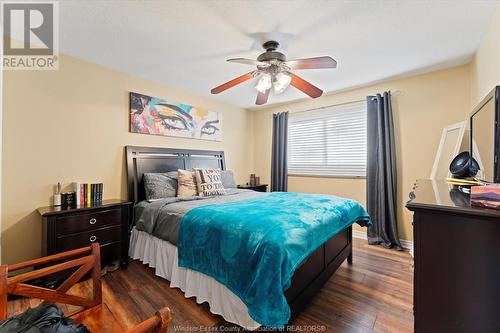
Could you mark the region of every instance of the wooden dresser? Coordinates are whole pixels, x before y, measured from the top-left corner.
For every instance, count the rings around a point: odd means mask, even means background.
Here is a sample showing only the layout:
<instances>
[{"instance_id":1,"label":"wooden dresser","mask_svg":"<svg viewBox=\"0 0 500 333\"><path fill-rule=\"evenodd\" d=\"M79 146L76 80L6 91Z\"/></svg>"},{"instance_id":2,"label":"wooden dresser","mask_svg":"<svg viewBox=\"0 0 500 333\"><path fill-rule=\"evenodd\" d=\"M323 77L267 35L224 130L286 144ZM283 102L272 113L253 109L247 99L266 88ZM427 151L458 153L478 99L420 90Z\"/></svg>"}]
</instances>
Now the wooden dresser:
<instances>
[{"instance_id":1,"label":"wooden dresser","mask_svg":"<svg viewBox=\"0 0 500 333\"><path fill-rule=\"evenodd\" d=\"M413 221L415 271L414 272L414 300L415 332L482 332L500 332L500 210L471 207L469 196L443 181L418 180L410 194L410 200L407 204L407 208L414 212Z\"/></svg>"},{"instance_id":2,"label":"wooden dresser","mask_svg":"<svg viewBox=\"0 0 500 333\"><path fill-rule=\"evenodd\" d=\"M100 243L101 251L101 262L103 266L118 259L123 268L128 262L128 249L129 245L128 232L132 203L127 201L119 200L104 200L102 203L91 207L73 208L66 209L52 206L39 208L38 211L42 217L42 257L73 249L84 247L96 242Z\"/></svg>"}]
</instances>

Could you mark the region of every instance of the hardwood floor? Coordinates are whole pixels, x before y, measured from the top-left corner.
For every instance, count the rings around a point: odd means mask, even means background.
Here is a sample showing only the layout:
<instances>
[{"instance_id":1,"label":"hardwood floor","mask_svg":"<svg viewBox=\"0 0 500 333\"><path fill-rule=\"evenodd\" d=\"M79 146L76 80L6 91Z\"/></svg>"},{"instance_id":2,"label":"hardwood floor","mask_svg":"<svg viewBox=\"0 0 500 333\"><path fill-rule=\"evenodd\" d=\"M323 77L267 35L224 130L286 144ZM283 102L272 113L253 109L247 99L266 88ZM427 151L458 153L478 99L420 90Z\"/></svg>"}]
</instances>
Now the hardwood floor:
<instances>
[{"instance_id":1,"label":"hardwood floor","mask_svg":"<svg viewBox=\"0 0 500 333\"><path fill-rule=\"evenodd\" d=\"M388 250L378 246L368 246L364 240L354 239L354 256L352 265L344 263L316 296L311 303L293 322L289 330L305 331L308 325L314 325L313 329L331 332L412 332L413 324L413 269L411 265L412 259L408 253ZM154 270L134 260L127 269L109 273L103 277L103 300L119 323L126 329L148 318L158 309L168 305L172 311L173 319L169 332L201 332L200 327L208 331L215 331L210 327L222 327L232 333L232 325L226 322L219 316L210 313L207 302L199 306L193 298L186 299L180 289L170 289L168 281L154 275ZM24 299L11 302L9 314L20 311L28 306L37 305L37 301ZM73 293L85 293L89 289L88 280L74 287ZM63 307L66 314L74 309Z\"/></svg>"}]
</instances>

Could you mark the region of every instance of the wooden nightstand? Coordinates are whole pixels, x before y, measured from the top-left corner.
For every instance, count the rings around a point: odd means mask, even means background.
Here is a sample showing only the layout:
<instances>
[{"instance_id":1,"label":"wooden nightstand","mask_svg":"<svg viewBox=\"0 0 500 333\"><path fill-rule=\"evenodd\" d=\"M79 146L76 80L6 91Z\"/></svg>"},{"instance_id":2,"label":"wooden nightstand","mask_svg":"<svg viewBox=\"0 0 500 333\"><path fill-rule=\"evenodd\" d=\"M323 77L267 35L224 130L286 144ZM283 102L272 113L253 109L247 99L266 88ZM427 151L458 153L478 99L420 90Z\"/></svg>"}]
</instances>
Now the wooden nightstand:
<instances>
[{"instance_id":1,"label":"wooden nightstand","mask_svg":"<svg viewBox=\"0 0 500 333\"><path fill-rule=\"evenodd\" d=\"M131 213L132 203L124 200L105 200L100 204L91 207L71 208L64 208L51 206L38 208L38 211L42 217L42 257L90 245L97 241L100 245L102 267L112 261L119 260L122 267L126 267L128 263L129 236L128 232Z\"/></svg>"},{"instance_id":2,"label":"wooden nightstand","mask_svg":"<svg viewBox=\"0 0 500 333\"><path fill-rule=\"evenodd\" d=\"M237 185L237 188L242 189L247 189L256 191L261 192L267 192L267 190L268 184L262 184L253 186L247 185Z\"/></svg>"}]
</instances>

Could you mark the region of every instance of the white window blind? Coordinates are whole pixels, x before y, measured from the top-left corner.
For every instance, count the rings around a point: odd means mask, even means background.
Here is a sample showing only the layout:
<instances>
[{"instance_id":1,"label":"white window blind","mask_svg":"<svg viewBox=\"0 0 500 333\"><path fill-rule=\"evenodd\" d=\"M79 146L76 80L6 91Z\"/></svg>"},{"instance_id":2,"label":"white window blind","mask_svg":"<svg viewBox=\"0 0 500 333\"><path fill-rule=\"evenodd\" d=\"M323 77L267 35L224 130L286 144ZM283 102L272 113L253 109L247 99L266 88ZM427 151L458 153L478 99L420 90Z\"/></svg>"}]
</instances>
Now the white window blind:
<instances>
[{"instance_id":1,"label":"white window blind","mask_svg":"<svg viewBox=\"0 0 500 333\"><path fill-rule=\"evenodd\" d=\"M364 177L366 173L367 133L367 121L366 102L356 102L293 114L290 114L288 140L288 174L293 175L313 175L347 177Z\"/></svg>"}]
</instances>

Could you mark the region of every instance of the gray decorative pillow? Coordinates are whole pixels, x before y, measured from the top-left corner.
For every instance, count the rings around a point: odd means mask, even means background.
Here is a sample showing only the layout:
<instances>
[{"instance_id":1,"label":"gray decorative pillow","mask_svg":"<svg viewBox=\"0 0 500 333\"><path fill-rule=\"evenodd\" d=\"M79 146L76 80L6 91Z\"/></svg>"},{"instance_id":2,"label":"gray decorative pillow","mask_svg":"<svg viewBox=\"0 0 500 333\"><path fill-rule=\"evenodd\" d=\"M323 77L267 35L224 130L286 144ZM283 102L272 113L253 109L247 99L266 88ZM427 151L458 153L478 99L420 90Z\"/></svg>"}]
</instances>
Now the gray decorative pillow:
<instances>
[{"instance_id":1,"label":"gray decorative pillow","mask_svg":"<svg viewBox=\"0 0 500 333\"><path fill-rule=\"evenodd\" d=\"M178 174L177 170L172 172L162 173L145 173L143 177L144 181L144 184L146 200L152 200L172 197L176 197L177 193L178 181L177 182Z\"/></svg>"},{"instance_id":2,"label":"gray decorative pillow","mask_svg":"<svg viewBox=\"0 0 500 333\"><path fill-rule=\"evenodd\" d=\"M236 188L236 184L233 171L229 170L220 170L221 180L224 187L225 188Z\"/></svg>"}]
</instances>

